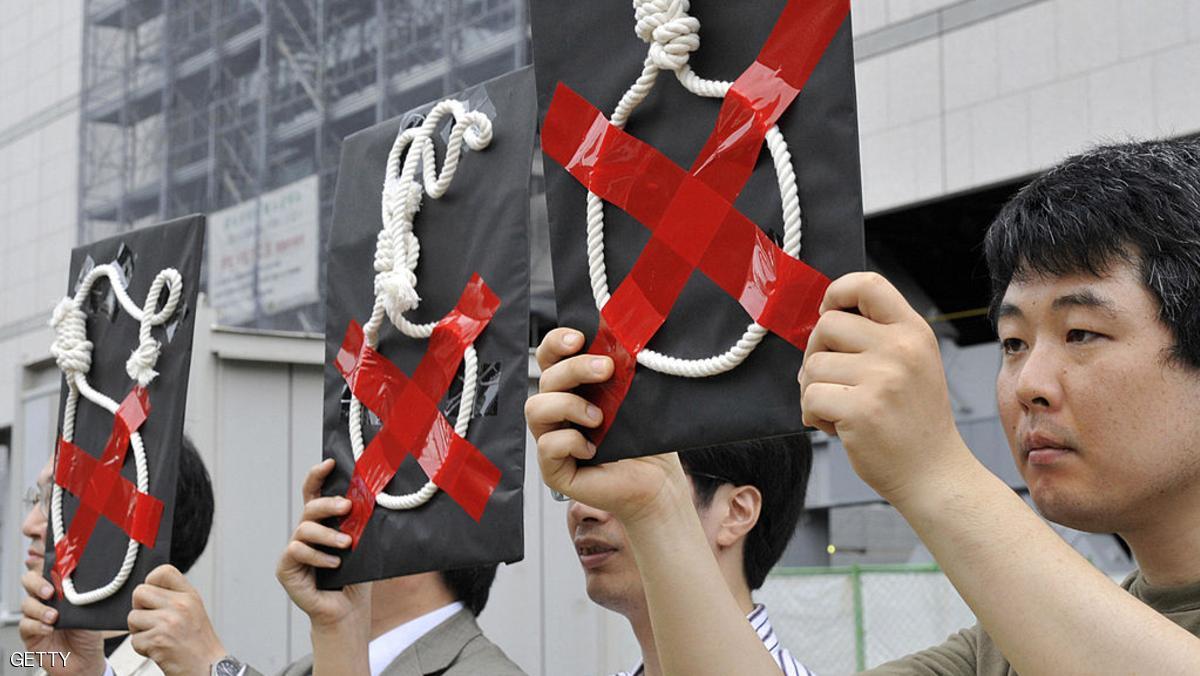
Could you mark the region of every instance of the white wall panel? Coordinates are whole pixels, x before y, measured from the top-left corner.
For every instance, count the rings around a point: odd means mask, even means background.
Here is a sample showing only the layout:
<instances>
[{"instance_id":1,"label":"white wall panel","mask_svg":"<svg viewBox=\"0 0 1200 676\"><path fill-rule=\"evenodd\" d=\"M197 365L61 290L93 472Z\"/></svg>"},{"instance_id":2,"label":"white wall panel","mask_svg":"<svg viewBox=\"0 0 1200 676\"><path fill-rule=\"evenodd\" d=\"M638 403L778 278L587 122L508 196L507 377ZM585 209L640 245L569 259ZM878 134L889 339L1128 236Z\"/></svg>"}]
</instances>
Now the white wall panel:
<instances>
[{"instance_id":1,"label":"white wall panel","mask_svg":"<svg viewBox=\"0 0 1200 676\"><path fill-rule=\"evenodd\" d=\"M1067 77L1115 63L1118 59L1119 19L1116 0L1055 0L1057 51L1060 77Z\"/></svg>"},{"instance_id":2,"label":"white wall panel","mask_svg":"<svg viewBox=\"0 0 1200 676\"><path fill-rule=\"evenodd\" d=\"M856 82L857 110L860 136L876 133L889 127L888 113L887 84L888 62L886 58L877 57L856 62L855 68Z\"/></svg>"},{"instance_id":3,"label":"white wall panel","mask_svg":"<svg viewBox=\"0 0 1200 676\"><path fill-rule=\"evenodd\" d=\"M1029 98L1027 94L1017 94L976 105L971 111L971 152L974 160L972 178L976 185L987 184L1022 174L1030 169L1028 130L1030 125Z\"/></svg>"},{"instance_id":4,"label":"white wall panel","mask_svg":"<svg viewBox=\"0 0 1200 676\"><path fill-rule=\"evenodd\" d=\"M999 68L996 23L984 22L945 34L942 38L945 95L944 104L946 109L951 110L975 104L995 98L999 91Z\"/></svg>"},{"instance_id":5,"label":"white wall panel","mask_svg":"<svg viewBox=\"0 0 1200 676\"><path fill-rule=\"evenodd\" d=\"M1153 58L1153 97L1155 104L1155 128L1158 133L1172 136L1196 131L1200 126L1200 51L1200 37L1194 42L1156 54ZM1196 15L1200 16L1200 3L1197 3Z\"/></svg>"},{"instance_id":6,"label":"white wall panel","mask_svg":"<svg viewBox=\"0 0 1200 676\"><path fill-rule=\"evenodd\" d=\"M1128 62L1124 62L1092 73L1088 76L1089 134L1097 141L1111 140L1118 141L1152 136L1155 132L1152 61L1149 56Z\"/></svg>"},{"instance_id":7,"label":"white wall panel","mask_svg":"<svg viewBox=\"0 0 1200 676\"><path fill-rule=\"evenodd\" d=\"M1056 82L1032 90L1029 95L1030 117L1029 139L1031 164L1039 167L1052 165L1070 154L1081 151L1093 143L1089 128L1088 83L1086 75Z\"/></svg>"},{"instance_id":8,"label":"white wall panel","mask_svg":"<svg viewBox=\"0 0 1200 676\"><path fill-rule=\"evenodd\" d=\"M996 60L999 71L999 95L1008 94L1052 81L1057 77L1056 27L1053 4L1041 3L996 17L995 22L998 52Z\"/></svg>"},{"instance_id":9,"label":"white wall panel","mask_svg":"<svg viewBox=\"0 0 1200 676\"><path fill-rule=\"evenodd\" d=\"M1187 40L1188 28L1186 22L1187 6L1192 0L1150 0L1146 2L1117 2L1117 16L1119 35L1119 55L1122 60L1134 59L1143 55L1180 45Z\"/></svg>"},{"instance_id":10,"label":"white wall panel","mask_svg":"<svg viewBox=\"0 0 1200 676\"><path fill-rule=\"evenodd\" d=\"M939 115L942 108L942 77L940 65L940 51L938 41L926 41L891 52L883 58L886 63L887 113L889 126L893 127L905 125Z\"/></svg>"},{"instance_id":11,"label":"white wall panel","mask_svg":"<svg viewBox=\"0 0 1200 676\"><path fill-rule=\"evenodd\" d=\"M973 155L971 151L971 114L969 109L948 110L943 118L944 132L945 179L944 186L947 192L955 192L973 185Z\"/></svg>"}]
</instances>

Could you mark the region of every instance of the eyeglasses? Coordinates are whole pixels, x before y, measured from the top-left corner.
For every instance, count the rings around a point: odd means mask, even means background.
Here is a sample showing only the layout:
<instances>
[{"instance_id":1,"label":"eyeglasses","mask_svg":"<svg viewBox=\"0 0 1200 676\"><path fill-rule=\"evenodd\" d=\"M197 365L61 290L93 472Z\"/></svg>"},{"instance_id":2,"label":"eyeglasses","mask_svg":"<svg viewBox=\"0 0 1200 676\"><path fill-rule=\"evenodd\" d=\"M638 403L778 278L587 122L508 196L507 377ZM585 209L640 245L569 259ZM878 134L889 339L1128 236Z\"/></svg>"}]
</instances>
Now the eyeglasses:
<instances>
[{"instance_id":1,"label":"eyeglasses","mask_svg":"<svg viewBox=\"0 0 1200 676\"><path fill-rule=\"evenodd\" d=\"M723 484L734 484L735 482L727 478L704 472L692 471L685 469L685 474L689 475L692 479L701 478L716 482L718 485ZM553 500L559 502L569 502L572 498L550 488L549 492Z\"/></svg>"},{"instance_id":2,"label":"eyeglasses","mask_svg":"<svg viewBox=\"0 0 1200 676\"><path fill-rule=\"evenodd\" d=\"M40 507L44 515L50 515L53 486L47 484L31 486L27 489L23 497L23 503L26 512L36 507Z\"/></svg>"}]
</instances>

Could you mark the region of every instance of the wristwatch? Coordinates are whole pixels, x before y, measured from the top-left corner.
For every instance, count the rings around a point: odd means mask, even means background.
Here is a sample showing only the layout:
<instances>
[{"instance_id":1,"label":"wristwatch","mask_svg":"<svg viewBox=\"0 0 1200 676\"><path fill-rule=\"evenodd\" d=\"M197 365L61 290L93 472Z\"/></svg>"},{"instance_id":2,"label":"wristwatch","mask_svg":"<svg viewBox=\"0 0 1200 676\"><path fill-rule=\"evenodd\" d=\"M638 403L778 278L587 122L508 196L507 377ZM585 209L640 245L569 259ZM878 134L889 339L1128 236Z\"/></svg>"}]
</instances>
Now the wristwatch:
<instances>
[{"instance_id":1,"label":"wristwatch","mask_svg":"<svg viewBox=\"0 0 1200 676\"><path fill-rule=\"evenodd\" d=\"M247 667L231 655L226 655L211 666L211 676L241 676Z\"/></svg>"}]
</instances>

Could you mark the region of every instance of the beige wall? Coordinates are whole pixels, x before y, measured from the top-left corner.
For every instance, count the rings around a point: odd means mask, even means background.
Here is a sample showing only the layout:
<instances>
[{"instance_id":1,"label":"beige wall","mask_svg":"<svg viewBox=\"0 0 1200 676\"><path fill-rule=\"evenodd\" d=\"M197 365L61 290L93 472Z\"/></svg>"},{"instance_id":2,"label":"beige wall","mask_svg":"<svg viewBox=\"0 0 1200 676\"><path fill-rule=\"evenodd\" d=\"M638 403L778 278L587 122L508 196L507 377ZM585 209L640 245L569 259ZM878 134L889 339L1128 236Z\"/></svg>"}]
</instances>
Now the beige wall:
<instances>
[{"instance_id":1,"label":"beige wall","mask_svg":"<svg viewBox=\"0 0 1200 676\"><path fill-rule=\"evenodd\" d=\"M902 3L855 0L856 42L880 41L881 35L901 44L942 20L961 19L963 8L997 13L856 61L865 208L871 213L1028 175L1053 164L1066 155L1102 141L1176 136L1200 131L1200 3L1195 0L1153 0L1127 3L1116 0L1043 0L1039 2L985 1ZM902 22L887 21L892 10L911 11L918 4L934 11Z\"/></svg>"}]
</instances>

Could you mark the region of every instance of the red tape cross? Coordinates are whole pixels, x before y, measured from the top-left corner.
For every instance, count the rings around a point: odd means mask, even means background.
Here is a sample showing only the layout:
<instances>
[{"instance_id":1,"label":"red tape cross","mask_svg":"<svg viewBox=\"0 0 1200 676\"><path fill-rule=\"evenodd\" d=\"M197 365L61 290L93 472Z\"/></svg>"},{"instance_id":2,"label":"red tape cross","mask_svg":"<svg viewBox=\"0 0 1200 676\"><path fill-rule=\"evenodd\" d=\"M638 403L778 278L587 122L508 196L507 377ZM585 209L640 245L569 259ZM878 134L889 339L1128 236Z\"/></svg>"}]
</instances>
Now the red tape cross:
<instances>
[{"instance_id":1,"label":"red tape cross","mask_svg":"<svg viewBox=\"0 0 1200 676\"><path fill-rule=\"evenodd\" d=\"M662 325L694 269L698 268L741 304L755 321L802 350L815 323L819 304L829 280L819 272L783 252L757 226L732 206L752 172L767 132L797 96L849 12L848 0L789 0L755 62L734 82L722 105L714 130L688 173L653 148L607 122L602 113L560 82L543 123L542 139L544 152L562 165L592 192L622 209L652 231L652 237L628 274L601 311L600 326L589 352L614 358L614 376L606 383L585 388L582 393L604 411L603 424L591 432L593 442L600 445L632 383L637 355Z\"/></svg>"},{"instance_id":2,"label":"red tape cross","mask_svg":"<svg viewBox=\"0 0 1200 676\"><path fill-rule=\"evenodd\" d=\"M361 327L352 320L335 364L355 396L381 419L383 425L357 462L346 497L352 501L351 510L339 528L352 536L352 548L356 546L375 506L376 496L387 486L406 457L412 454L430 479L478 522L500 479L500 470L471 443L457 434L436 405L445 394L461 362L464 349L476 339L494 315L500 301L477 274L472 276L455 309L438 322L430 337L429 346L411 379L379 352L366 345Z\"/></svg>"},{"instance_id":3,"label":"red tape cross","mask_svg":"<svg viewBox=\"0 0 1200 676\"><path fill-rule=\"evenodd\" d=\"M149 411L148 391L136 385L119 406L114 416L113 428L101 458L97 460L71 442L59 438L55 476L55 483L81 499L67 534L55 544L55 563L50 574L61 598L62 580L71 575L76 568L101 514L109 519L132 539L148 547L154 547L164 505L160 500L137 490L136 486L120 475L132 434L145 422Z\"/></svg>"}]
</instances>

